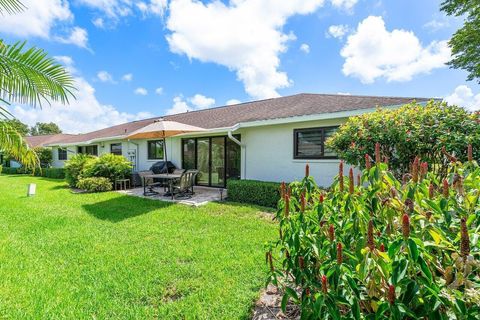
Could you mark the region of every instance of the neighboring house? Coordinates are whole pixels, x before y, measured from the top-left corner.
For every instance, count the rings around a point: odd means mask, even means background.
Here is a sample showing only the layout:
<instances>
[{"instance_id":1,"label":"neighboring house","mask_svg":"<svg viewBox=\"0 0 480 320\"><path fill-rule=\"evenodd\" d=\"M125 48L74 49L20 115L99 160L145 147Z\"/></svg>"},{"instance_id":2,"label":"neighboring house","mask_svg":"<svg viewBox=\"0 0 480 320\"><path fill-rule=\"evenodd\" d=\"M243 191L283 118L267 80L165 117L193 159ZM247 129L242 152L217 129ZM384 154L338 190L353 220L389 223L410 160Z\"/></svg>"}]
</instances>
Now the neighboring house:
<instances>
[{"instance_id":1,"label":"neighboring house","mask_svg":"<svg viewBox=\"0 0 480 320\"><path fill-rule=\"evenodd\" d=\"M58 142L68 137L74 135L66 134L52 134L50 135L28 136L25 139L30 148L44 147L48 144L53 144ZM9 160L8 166L13 168L17 168L22 167L20 163L14 160ZM0 166L4 161L5 157L0 151Z\"/></svg>"},{"instance_id":2,"label":"neighboring house","mask_svg":"<svg viewBox=\"0 0 480 320\"><path fill-rule=\"evenodd\" d=\"M176 166L187 169L195 168L200 171L198 184L202 185L224 187L228 178L252 179L268 181L292 181L303 178L305 164L309 163L311 173L319 185L328 186L338 171L339 160L333 152L325 147L324 142L348 117L374 111L376 107L394 108L413 101L424 104L431 99L424 98L384 97L316 94L299 94L289 96L189 112L162 117L164 119L209 129L203 132L172 137L166 140L168 157ZM65 161L78 153L86 153L96 155L111 153L122 155L131 161L136 171L149 169L152 164L163 159L163 140L128 140L125 136L150 124L161 117L126 123L85 134L50 136L40 143L44 146L53 147L53 167L62 167ZM27 137L28 142L39 141L40 137Z\"/></svg>"}]
</instances>

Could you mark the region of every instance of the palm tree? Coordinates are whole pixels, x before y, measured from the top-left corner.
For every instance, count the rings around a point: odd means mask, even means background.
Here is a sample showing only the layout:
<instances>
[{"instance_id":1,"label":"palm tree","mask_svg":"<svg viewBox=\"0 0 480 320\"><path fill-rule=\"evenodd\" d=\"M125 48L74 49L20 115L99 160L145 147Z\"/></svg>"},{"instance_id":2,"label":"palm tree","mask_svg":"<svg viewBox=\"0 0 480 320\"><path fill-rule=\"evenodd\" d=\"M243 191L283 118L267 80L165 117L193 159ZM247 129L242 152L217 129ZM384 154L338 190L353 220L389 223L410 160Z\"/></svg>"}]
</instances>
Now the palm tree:
<instances>
[{"instance_id":1,"label":"palm tree","mask_svg":"<svg viewBox=\"0 0 480 320\"><path fill-rule=\"evenodd\" d=\"M5 121L12 117L6 108L11 103L29 104L41 108L44 103L60 102L67 105L69 97L73 97L73 78L64 67L48 56L44 50L35 47L25 48L26 42L18 42L12 45L6 44L0 38L0 150L12 156L19 161L26 167L35 169L39 163L38 158L33 150L29 148L22 136ZM26 9L19 0L0 0L0 20L3 13L14 14Z\"/></svg>"}]
</instances>

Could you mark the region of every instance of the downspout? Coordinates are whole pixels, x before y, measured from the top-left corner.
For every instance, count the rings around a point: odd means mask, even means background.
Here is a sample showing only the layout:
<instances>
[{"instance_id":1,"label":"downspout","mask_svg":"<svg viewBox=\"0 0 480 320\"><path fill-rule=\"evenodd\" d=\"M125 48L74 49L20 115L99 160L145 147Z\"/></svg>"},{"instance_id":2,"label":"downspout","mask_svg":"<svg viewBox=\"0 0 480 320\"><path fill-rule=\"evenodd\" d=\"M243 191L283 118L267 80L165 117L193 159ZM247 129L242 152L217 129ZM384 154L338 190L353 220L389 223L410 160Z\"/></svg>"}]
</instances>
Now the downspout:
<instances>
[{"instance_id":1,"label":"downspout","mask_svg":"<svg viewBox=\"0 0 480 320\"><path fill-rule=\"evenodd\" d=\"M246 162L247 157L246 154L247 150L246 149L246 144L240 141L233 136L233 132L241 128L240 124L236 124L236 125L229 129L227 133L229 139L231 140L238 145L243 149L244 149L243 170L243 176L245 180L246 178L246 171L247 173L246 166L247 165Z\"/></svg>"}]
</instances>

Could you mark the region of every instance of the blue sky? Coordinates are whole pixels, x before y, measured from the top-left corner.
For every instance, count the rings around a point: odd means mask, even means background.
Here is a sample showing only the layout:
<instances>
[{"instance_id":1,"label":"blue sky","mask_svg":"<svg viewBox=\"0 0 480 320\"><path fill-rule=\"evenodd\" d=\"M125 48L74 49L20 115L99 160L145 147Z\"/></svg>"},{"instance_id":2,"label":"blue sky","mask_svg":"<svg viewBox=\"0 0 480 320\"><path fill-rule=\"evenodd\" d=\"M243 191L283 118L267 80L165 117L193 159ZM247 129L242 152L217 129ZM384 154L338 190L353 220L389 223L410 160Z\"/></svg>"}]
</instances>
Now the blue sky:
<instances>
[{"instance_id":1,"label":"blue sky","mask_svg":"<svg viewBox=\"0 0 480 320\"><path fill-rule=\"evenodd\" d=\"M446 68L450 54L445 42L462 23L462 19L446 17L439 10L440 0L409 1L373 0L233 0L229 1L159 0L132 1L128 0L23 0L28 8L23 14L0 18L0 35L9 42L27 39L29 44L44 48L68 67L76 78L79 98L68 106L53 105L32 111L28 106L12 106L11 111L21 120L30 124L40 121L55 121L67 132L83 132L141 118L302 92L400 96L441 97L471 109L480 109L480 87L474 82L466 82L466 72Z\"/></svg>"}]
</instances>

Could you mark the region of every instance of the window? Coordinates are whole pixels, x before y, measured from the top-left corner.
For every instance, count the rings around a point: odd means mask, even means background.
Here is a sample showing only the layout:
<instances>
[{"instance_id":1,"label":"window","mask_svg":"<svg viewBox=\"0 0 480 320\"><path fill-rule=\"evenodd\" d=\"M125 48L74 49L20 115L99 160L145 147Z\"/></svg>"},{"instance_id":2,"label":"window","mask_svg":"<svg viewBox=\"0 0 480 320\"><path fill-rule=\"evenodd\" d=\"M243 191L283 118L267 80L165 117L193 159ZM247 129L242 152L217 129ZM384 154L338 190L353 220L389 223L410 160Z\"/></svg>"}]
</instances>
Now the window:
<instances>
[{"instance_id":1,"label":"window","mask_svg":"<svg viewBox=\"0 0 480 320\"><path fill-rule=\"evenodd\" d=\"M337 158L336 154L331 150L325 147L325 141L339 128L337 126L333 127L314 128L302 129L294 129L294 159L333 159Z\"/></svg>"},{"instance_id":2,"label":"window","mask_svg":"<svg viewBox=\"0 0 480 320\"><path fill-rule=\"evenodd\" d=\"M164 158L163 140L157 140L153 141L147 141L148 157L149 160L153 160L162 159Z\"/></svg>"},{"instance_id":3,"label":"window","mask_svg":"<svg viewBox=\"0 0 480 320\"><path fill-rule=\"evenodd\" d=\"M81 146L77 147L77 153L82 154L87 154L91 155L98 156L98 147L97 145L94 145L90 146Z\"/></svg>"},{"instance_id":4,"label":"window","mask_svg":"<svg viewBox=\"0 0 480 320\"><path fill-rule=\"evenodd\" d=\"M67 160L67 149L65 148L58 148L58 160L63 161L63 160Z\"/></svg>"},{"instance_id":5,"label":"window","mask_svg":"<svg viewBox=\"0 0 480 320\"><path fill-rule=\"evenodd\" d=\"M120 143L113 143L115 144L110 144L110 152L113 154L122 156L122 144Z\"/></svg>"}]
</instances>

